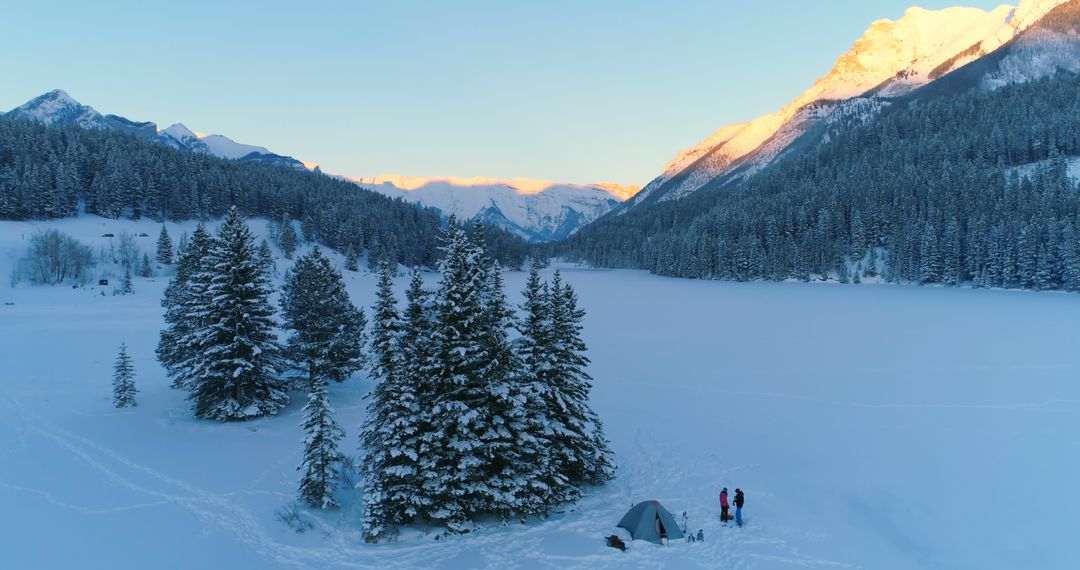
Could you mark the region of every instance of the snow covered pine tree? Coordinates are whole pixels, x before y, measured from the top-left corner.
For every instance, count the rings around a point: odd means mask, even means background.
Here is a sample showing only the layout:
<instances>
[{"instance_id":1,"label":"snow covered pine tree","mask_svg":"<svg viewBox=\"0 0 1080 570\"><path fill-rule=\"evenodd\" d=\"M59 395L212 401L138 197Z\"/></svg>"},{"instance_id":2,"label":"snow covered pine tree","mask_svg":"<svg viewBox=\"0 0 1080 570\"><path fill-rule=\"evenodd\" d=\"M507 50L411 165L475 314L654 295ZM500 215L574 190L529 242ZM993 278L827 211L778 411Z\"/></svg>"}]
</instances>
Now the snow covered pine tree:
<instances>
[{"instance_id":1,"label":"snow covered pine tree","mask_svg":"<svg viewBox=\"0 0 1080 570\"><path fill-rule=\"evenodd\" d=\"M130 265L126 265L124 275L122 281L121 291L120 291L122 295L134 294L134 287L132 279L131 270Z\"/></svg>"},{"instance_id":2,"label":"snow covered pine tree","mask_svg":"<svg viewBox=\"0 0 1080 570\"><path fill-rule=\"evenodd\" d=\"M134 369L131 358L127 352L126 343L122 343L114 365L113 386L113 403L115 408L122 408L133 407L137 405L135 398L137 391L134 382Z\"/></svg>"},{"instance_id":3,"label":"snow covered pine tree","mask_svg":"<svg viewBox=\"0 0 1080 570\"><path fill-rule=\"evenodd\" d=\"M157 262L163 265L171 265L173 262L173 246L172 241L168 233L166 226L163 225L157 241L156 258Z\"/></svg>"},{"instance_id":4,"label":"snow covered pine tree","mask_svg":"<svg viewBox=\"0 0 1080 570\"><path fill-rule=\"evenodd\" d=\"M516 316L504 297L501 268L485 252L483 228L476 229L472 239L451 219L442 239L441 278L434 296L424 290L420 273L414 272L404 317L397 317L389 272L382 270L375 311L374 374L381 382L372 393L363 434L366 511L363 531L370 542L393 536L397 526L423 520L441 524L453 531L465 531L476 518L490 514L504 518L546 514L561 503L579 498L581 486L609 480L614 468L599 421L587 405L589 382L580 334L581 313L571 290L557 279L558 301L553 301L535 266L527 289L526 318L520 326L524 339L515 345L508 341Z\"/></svg>"},{"instance_id":5,"label":"snow covered pine tree","mask_svg":"<svg viewBox=\"0 0 1080 570\"><path fill-rule=\"evenodd\" d=\"M550 348L553 360L549 378L548 403L549 420L553 427L556 459L560 472L575 484L598 484L613 478L615 465L598 416L589 408L588 401L592 380L585 370L590 361L584 354L587 348L581 337L581 322L585 314L578 306L576 294L571 286L562 282L560 273L556 270L550 290L548 313L552 340Z\"/></svg>"},{"instance_id":6,"label":"snow covered pine tree","mask_svg":"<svg viewBox=\"0 0 1080 570\"><path fill-rule=\"evenodd\" d=\"M302 426L305 430L304 449L302 464L297 468L303 473L299 488L299 498L312 507L324 509L337 507L338 504L334 496L340 474L341 465L345 458L338 450L338 444L345 435L333 418L333 411L329 405L327 397L327 382L325 378L319 377L312 381L308 402L303 410L304 420Z\"/></svg>"},{"instance_id":7,"label":"snow covered pine tree","mask_svg":"<svg viewBox=\"0 0 1080 570\"><path fill-rule=\"evenodd\" d=\"M199 350L198 366L191 378L190 388L196 417L224 421L238 421L275 413L287 404L288 397L281 383L274 375L279 361L279 347L275 340L273 315L274 310L269 300L271 291L268 276L258 257L254 237L237 209L233 207L228 212L211 246L206 264L193 280L208 283L205 295L200 296L203 302L194 312L198 327L193 339Z\"/></svg>"},{"instance_id":8,"label":"snow covered pine tree","mask_svg":"<svg viewBox=\"0 0 1080 570\"><path fill-rule=\"evenodd\" d=\"M286 327L290 332L286 347L287 358L291 367L306 374L310 392L309 401L304 410L305 447L303 463L299 468L303 473L299 493L301 500L316 508L328 508L337 506L334 495L343 457L338 450L338 444L344 434L333 418L333 412L328 403L326 388L328 380L342 382L365 365L363 352L365 320L363 312L352 304L347 294L340 274L317 246L308 254L300 258L286 276L280 304Z\"/></svg>"},{"instance_id":9,"label":"snow covered pine tree","mask_svg":"<svg viewBox=\"0 0 1080 570\"><path fill-rule=\"evenodd\" d=\"M176 274L166 289L161 303L165 311L164 319L167 325L161 332L156 352L159 360L172 380L172 388L188 389L201 368L201 352L196 335L200 329L199 310L207 303L206 292L210 275L205 269L214 239L200 223L186 245L182 240L176 265Z\"/></svg>"},{"instance_id":10,"label":"snow covered pine tree","mask_svg":"<svg viewBox=\"0 0 1080 570\"><path fill-rule=\"evenodd\" d=\"M421 459L433 457L427 406L421 407L419 402L432 402L435 396L432 379L436 373L432 336L434 328L434 310L431 291L426 291L420 271L415 269L406 295L407 303L397 335L392 335L395 309L390 277L386 270L381 273L374 319L375 329L372 336L373 373L380 382L369 396L368 417L361 435L364 452L362 464L366 482L364 529L366 540L373 542L394 536L397 525L409 524L419 517L426 517L433 502L424 494Z\"/></svg>"},{"instance_id":11,"label":"snow covered pine tree","mask_svg":"<svg viewBox=\"0 0 1080 570\"><path fill-rule=\"evenodd\" d=\"M298 237L291 219L286 213L282 219L278 236L278 245L284 254L286 259L292 259L298 244Z\"/></svg>"}]
</instances>

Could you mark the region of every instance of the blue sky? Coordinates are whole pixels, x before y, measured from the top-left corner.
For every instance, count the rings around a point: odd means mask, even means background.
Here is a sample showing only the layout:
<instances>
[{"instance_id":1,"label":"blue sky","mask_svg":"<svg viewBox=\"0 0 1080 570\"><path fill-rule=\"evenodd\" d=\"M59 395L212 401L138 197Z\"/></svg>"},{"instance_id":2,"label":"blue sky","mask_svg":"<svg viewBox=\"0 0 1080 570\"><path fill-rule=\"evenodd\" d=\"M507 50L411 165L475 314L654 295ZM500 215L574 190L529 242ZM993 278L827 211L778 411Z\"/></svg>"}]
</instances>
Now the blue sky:
<instances>
[{"instance_id":1,"label":"blue sky","mask_svg":"<svg viewBox=\"0 0 1080 570\"><path fill-rule=\"evenodd\" d=\"M574 182L647 183L679 149L694 144L721 126L778 110L823 74L875 18L899 18L913 0L784 0L673 2L604 1L284 2L75 2L61 1L8 3L0 43L0 63L5 79L0 95L0 109L10 109L45 91L58 87L102 112L157 122L162 128L176 122L321 164L326 172L368 176L381 173L538 178ZM1001 1L961 0L959 4L991 9ZM919 0L924 8L942 8L957 2Z\"/></svg>"}]
</instances>

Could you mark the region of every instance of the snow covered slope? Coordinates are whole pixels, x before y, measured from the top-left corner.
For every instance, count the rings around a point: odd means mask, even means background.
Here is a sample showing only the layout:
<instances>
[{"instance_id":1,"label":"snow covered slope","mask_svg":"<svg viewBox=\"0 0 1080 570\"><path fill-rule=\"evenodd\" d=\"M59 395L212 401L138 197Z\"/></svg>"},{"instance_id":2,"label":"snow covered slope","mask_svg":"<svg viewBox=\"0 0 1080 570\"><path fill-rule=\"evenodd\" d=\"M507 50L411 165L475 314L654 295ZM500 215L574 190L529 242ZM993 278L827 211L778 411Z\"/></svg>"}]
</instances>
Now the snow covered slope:
<instances>
[{"instance_id":1,"label":"snow covered slope","mask_svg":"<svg viewBox=\"0 0 1080 570\"><path fill-rule=\"evenodd\" d=\"M701 143L681 152L665 167L664 171L626 204L632 206L653 201L679 198L699 189L712 180L729 173L752 173L767 165L805 131L841 106L841 102L871 97L878 101L847 106L842 112L850 114L855 108L871 116L885 104L880 99L905 94L1001 47L1065 0L1021 0L1018 6L1003 5L989 12L973 8L951 8L935 11L912 7L897 21L884 19L874 22L853 47L839 58L830 72L780 111L751 121L721 128Z\"/></svg>"},{"instance_id":2,"label":"snow covered slope","mask_svg":"<svg viewBox=\"0 0 1080 570\"><path fill-rule=\"evenodd\" d=\"M293 158L276 154L263 147L238 143L222 135L209 135L192 131L182 124L175 124L168 128L159 131L153 122L137 122L115 115L102 115L92 107L80 103L63 90L54 90L33 99L3 115L7 118L28 119L51 125L74 125L82 128L123 130L181 150L211 154L223 158L265 163L294 168L306 168L305 164Z\"/></svg>"},{"instance_id":3,"label":"snow covered slope","mask_svg":"<svg viewBox=\"0 0 1080 570\"><path fill-rule=\"evenodd\" d=\"M396 175L382 175L369 178L347 178L362 186L390 196L438 209L445 216L454 215L463 220L479 219L503 228L531 241L546 241L562 239L606 213L637 192L638 188L607 183L587 185L558 183L525 179L508 179L440 177L415 177Z\"/></svg>"},{"instance_id":4,"label":"snow covered slope","mask_svg":"<svg viewBox=\"0 0 1080 570\"><path fill-rule=\"evenodd\" d=\"M298 535L276 518L294 501L302 448L302 393L278 416L235 425L193 420L186 394L173 389L154 356L166 279L136 279L134 296L101 296L96 288L0 286L0 505L1 567L15 569L220 568L301 569L431 568L690 569L865 568L1066 569L1080 560L1074 515L1080 508L1080 444L1075 423L1080 410L1080 353L1075 346L1080 300L1076 294L896 286L783 283L732 283L662 278L635 271L563 270L587 313L582 334L590 349L593 407L603 420L620 468L615 480L549 520L487 526L479 532L440 538L425 529L406 531L397 543L368 545L359 534L363 490L342 489L342 509L323 513L298 510L312 530ZM704 530L705 543L658 545L637 541L624 553L604 546L602 536L625 533L615 526L632 502L656 498L677 516L687 510L691 528ZM103 233L148 233L139 246L153 251L158 223L83 217L55 222L0 222L0 277L36 231L54 226L98 249L109 245ZM330 389L330 400L347 435L341 450L354 455L371 382L363 373ZM122 340L135 360L139 407L116 411L110 401L112 362ZM746 490L745 528L720 526L716 497L721 486ZM349 294L356 304L371 307L377 280L370 274L345 272ZM519 302L525 274L507 274L510 302ZM174 240L195 224L168 224ZM395 281L399 298L409 279ZM278 258L278 280L289 264ZM843 316L863 316L860 327Z\"/></svg>"}]
</instances>

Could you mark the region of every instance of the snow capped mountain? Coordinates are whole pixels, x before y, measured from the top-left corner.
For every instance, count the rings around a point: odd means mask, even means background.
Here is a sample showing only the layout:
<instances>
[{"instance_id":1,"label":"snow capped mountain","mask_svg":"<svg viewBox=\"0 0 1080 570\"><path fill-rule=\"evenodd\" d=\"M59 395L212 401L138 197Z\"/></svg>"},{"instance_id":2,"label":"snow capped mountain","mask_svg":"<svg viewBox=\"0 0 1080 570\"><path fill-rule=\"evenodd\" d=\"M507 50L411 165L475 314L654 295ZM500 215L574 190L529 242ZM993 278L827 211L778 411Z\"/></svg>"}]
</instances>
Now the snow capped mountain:
<instances>
[{"instance_id":1,"label":"snow capped mountain","mask_svg":"<svg viewBox=\"0 0 1080 570\"><path fill-rule=\"evenodd\" d=\"M381 175L369 178L347 178L355 183L383 194L437 209L444 215L454 215L461 219L479 219L505 229L530 241L546 241L562 239L606 213L637 192L640 188L607 183L586 185L557 183L539 180L441 177L418 177L395 175Z\"/></svg>"},{"instance_id":2,"label":"snow capped mountain","mask_svg":"<svg viewBox=\"0 0 1080 570\"><path fill-rule=\"evenodd\" d=\"M636 196L627 202L627 206L682 197L719 178L731 179L751 174L766 166L807 130L838 110L847 117L872 115L888 104L888 98L903 95L998 49L1066 0L1022 0L1018 6L1003 5L989 12L973 8L951 8L935 11L912 7L898 20L875 21L850 50L838 58L831 72L778 112L747 122L721 128L701 143L681 152Z\"/></svg>"},{"instance_id":3,"label":"snow capped mountain","mask_svg":"<svg viewBox=\"0 0 1080 570\"><path fill-rule=\"evenodd\" d=\"M7 113L6 117L34 120L49 125L74 125L84 128L108 128L101 114L91 107L83 105L74 99L65 91L58 89L39 96L16 108Z\"/></svg>"},{"instance_id":4,"label":"snow capped mountain","mask_svg":"<svg viewBox=\"0 0 1080 570\"><path fill-rule=\"evenodd\" d=\"M264 147L238 143L222 135L213 134L207 135L199 133L197 135L202 143L208 148L210 153L220 157L232 159L241 159L254 153L262 155L273 155L273 153Z\"/></svg>"},{"instance_id":5,"label":"snow capped mountain","mask_svg":"<svg viewBox=\"0 0 1080 570\"><path fill-rule=\"evenodd\" d=\"M986 74L982 81L983 88L995 89L1013 83L1021 83L1042 79L1062 70L1080 74L1080 1L1072 0L1052 10L1035 26L1022 35L1002 53L996 69Z\"/></svg>"},{"instance_id":6,"label":"snow capped mountain","mask_svg":"<svg viewBox=\"0 0 1080 570\"><path fill-rule=\"evenodd\" d=\"M158 140L164 144L182 150L207 153L210 152L206 144L202 142L195 133L182 124L177 123L163 130L158 133Z\"/></svg>"},{"instance_id":7,"label":"snow capped mountain","mask_svg":"<svg viewBox=\"0 0 1080 570\"><path fill-rule=\"evenodd\" d=\"M222 135L198 133L192 131L182 124L177 123L157 134L158 141L177 149L210 154L222 158L269 164L294 168L310 169L307 164L289 157L275 154L264 147L238 143L229 138Z\"/></svg>"},{"instance_id":8,"label":"snow capped mountain","mask_svg":"<svg viewBox=\"0 0 1080 570\"><path fill-rule=\"evenodd\" d=\"M238 143L222 135L209 135L192 131L179 122L160 132L154 122L137 122L115 115L102 115L92 107L80 103L63 90L57 89L39 96L3 115L4 117L39 121L48 125L74 125L82 128L123 130L144 138L148 138L180 150L205 153L224 158L296 168L306 168L305 164L293 158L276 154L263 147Z\"/></svg>"}]
</instances>

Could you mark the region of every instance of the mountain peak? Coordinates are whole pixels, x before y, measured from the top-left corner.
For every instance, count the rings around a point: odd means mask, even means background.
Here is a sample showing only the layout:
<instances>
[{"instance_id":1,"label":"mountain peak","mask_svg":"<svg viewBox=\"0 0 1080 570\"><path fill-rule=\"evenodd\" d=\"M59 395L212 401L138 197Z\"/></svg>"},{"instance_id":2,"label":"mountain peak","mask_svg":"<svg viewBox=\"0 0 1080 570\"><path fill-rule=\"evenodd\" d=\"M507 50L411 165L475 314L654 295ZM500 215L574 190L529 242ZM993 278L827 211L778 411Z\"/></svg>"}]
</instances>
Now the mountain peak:
<instances>
[{"instance_id":1,"label":"mountain peak","mask_svg":"<svg viewBox=\"0 0 1080 570\"><path fill-rule=\"evenodd\" d=\"M1016 6L1002 5L991 11L960 7L931 10L917 7L907 9L899 20L881 19L873 22L851 48L837 59L830 72L778 112L747 122L721 128L701 143L681 152L665 167L664 171L627 203L634 205L646 200L677 198L697 190L718 177L736 171L752 173L767 165L812 124L829 112L814 107L830 108L838 102L866 96L887 97L903 95L1001 47L1067 0L1023 0Z\"/></svg>"},{"instance_id":2,"label":"mountain peak","mask_svg":"<svg viewBox=\"0 0 1080 570\"><path fill-rule=\"evenodd\" d=\"M64 89L54 89L38 97L38 99L43 99L63 101L69 103L69 104L80 105L80 103L72 98Z\"/></svg>"},{"instance_id":3,"label":"mountain peak","mask_svg":"<svg viewBox=\"0 0 1080 570\"><path fill-rule=\"evenodd\" d=\"M163 132L179 140L183 140L185 138L192 138L196 139L198 138L196 134L181 123L176 123L160 132Z\"/></svg>"},{"instance_id":4,"label":"mountain peak","mask_svg":"<svg viewBox=\"0 0 1080 570\"><path fill-rule=\"evenodd\" d=\"M104 128L104 120L100 114L91 107L82 104L73 98L65 91L61 89L55 89L32 99L11 111L8 116L33 120L52 125L75 125L85 128Z\"/></svg>"}]
</instances>

